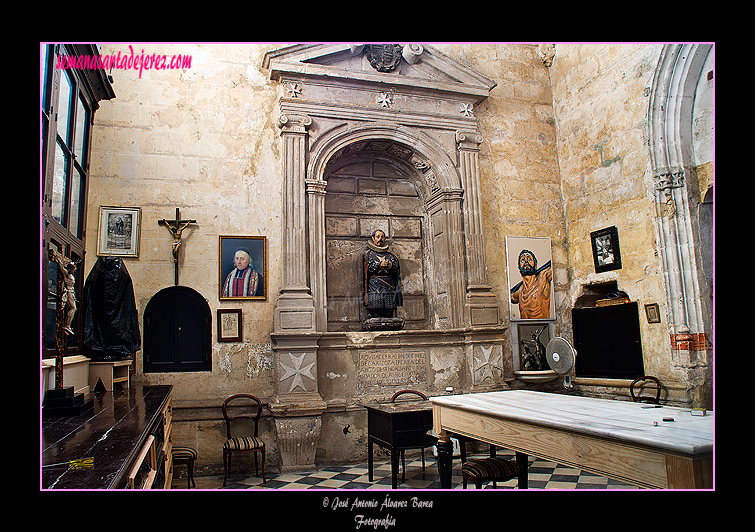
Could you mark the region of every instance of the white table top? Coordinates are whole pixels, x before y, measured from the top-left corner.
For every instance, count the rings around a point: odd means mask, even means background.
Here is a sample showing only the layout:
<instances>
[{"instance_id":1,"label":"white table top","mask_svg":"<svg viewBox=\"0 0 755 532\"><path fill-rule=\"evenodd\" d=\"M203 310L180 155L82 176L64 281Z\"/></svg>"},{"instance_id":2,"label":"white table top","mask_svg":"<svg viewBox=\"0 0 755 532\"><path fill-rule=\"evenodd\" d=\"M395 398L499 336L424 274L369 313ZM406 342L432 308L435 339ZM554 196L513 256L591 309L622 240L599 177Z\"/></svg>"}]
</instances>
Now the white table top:
<instances>
[{"instance_id":1,"label":"white table top","mask_svg":"<svg viewBox=\"0 0 755 532\"><path fill-rule=\"evenodd\" d=\"M431 397L433 403L512 420L635 444L645 445L667 451L692 455L712 453L713 448L714 417L710 411L704 416L692 416L689 408L666 406L659 408L647 408L647 404L526 390L511 390L497 392ZM663 421L663 417L672 417L674 421Z\"/></svg>"}]
</instances>

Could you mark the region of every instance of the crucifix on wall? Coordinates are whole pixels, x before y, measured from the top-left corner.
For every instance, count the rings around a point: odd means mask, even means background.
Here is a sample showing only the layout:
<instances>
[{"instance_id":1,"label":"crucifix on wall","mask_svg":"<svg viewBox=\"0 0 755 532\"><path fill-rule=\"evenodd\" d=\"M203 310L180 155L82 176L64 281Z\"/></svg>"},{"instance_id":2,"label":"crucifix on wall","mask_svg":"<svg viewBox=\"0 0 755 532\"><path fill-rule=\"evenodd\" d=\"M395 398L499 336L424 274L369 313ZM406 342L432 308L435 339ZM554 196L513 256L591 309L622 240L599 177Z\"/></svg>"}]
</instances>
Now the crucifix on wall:
<instances>
[{"instance_id":1,"label":"crucifix on wall","mask_svg":"<svg viewBox=\"0 0 755 532\"><path fill-rule=\"evenodd\" d=\"M197 220L181 220L179 208L176 208L176 212L175 219L171 220L163 219L158 222L159 224L167 226L173 237L172 250L175 272L174 276L175 280L175 285L178 286L179 282L178 264L179 260L179 250L182 243L182 231L191 224L195 224Z\"/></svg>"}]
</instances>

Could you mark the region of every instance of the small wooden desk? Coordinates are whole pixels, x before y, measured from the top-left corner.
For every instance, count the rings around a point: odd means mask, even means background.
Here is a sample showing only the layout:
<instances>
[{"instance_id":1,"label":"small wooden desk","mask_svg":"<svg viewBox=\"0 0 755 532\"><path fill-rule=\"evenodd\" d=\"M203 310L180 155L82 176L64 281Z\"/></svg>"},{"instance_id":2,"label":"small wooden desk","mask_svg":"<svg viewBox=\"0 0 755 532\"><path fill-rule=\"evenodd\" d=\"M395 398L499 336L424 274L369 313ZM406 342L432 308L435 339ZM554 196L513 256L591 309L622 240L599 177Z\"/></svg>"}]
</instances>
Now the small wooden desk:
<instances>
[{"instance_id":1,"label":"small wooden desk","mask_svg":"<svg viewBox=\"0 0 755 532\"><path fill-rule=\"evenodd\" d=\"M706 416L692 416L689 409L674 407L649 408L646 404L523 390L506 391L430 398L433 405L434 429L439 435L438 460L442 489L451 488L450 446L449 433L456 433L530 455L647 488L696 489L713 488L713 414L709 411ZM663 417L672 417L675 421L663 421Z\"/></svg>"},{"instance_id":2,"label":"small wooden desk","mask_svg":"<svg viewBox=\"0 0 755 532\"><path fill-rule=\"evenodd\" d=\"M377 443L381 447L389 449L391 454L392 488L397 488L398 459L401 450L422 448L426 434L432 427L433 421L432 406L429 401L414 401L375 405L366 407L368 412L368 462L369 480L372 481L373 469L373 444Z\"/></svg>"}]
</instances>

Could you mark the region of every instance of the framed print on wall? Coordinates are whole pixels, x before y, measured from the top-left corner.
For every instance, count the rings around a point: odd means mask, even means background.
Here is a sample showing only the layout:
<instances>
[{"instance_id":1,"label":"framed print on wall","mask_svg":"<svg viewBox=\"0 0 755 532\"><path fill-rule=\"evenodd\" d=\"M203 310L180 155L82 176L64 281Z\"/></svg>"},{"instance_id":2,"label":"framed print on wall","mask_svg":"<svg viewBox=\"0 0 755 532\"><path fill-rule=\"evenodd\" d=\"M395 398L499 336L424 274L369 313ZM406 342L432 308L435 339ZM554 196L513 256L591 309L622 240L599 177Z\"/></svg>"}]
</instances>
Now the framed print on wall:
<instances>
[{"instance_id":1,"label":"framed print on wall","mask_svg":"<svg viewBox=\"0 0 755 532\"><path fill-rule=\"evenodd\" d=\"M652 303L650 304L645 304L645 309L647 321L649 323L659 323L661 322L659 305L656 303Z\"/></svg>"},{"instance_id":2,"label":"framed print on wall","mask_svg":"<svg viewBox=\"0 0 755 532\"><path fill-rule=\"evenodd\" d=\"M100 206L99 212L97 256L139 257L139 242L141 209L137 207Z\"/></svg>"},{"instance_id":3,"label":"framed print on wall","mask_svg":"<svg viewBox=\"0 0 755 532\"><path fill-rule=\"evenodd\" d=\"M266 236L219 236L219 300L258 299L266 299L267 295L266 277Z\"/></svg>"},{"instance_id":4,"label":"framed print on wall","mask_svg":"<svg viewBox=\"0 0 755 532\"><path fill-rule=\"evenodd\" d=\"M541 323L521 322L517 324L517 331L519 343L520 364L520 368L527 371L548 370L551 368L547 361L546 347L551 338L549 323Z\"/></svg>"},{"instance_id":5,"label":"framed print on wall","mask_svg":"<svg viewBox=\"0 0 755 532\"><path fill-rule=\"evenodd\" d=\"M616 226L612 226L601 230L590 233L595 269L596 273L613 270L622 269L618 233Z\"/></svg>"},{"instance_id":6,"label":"framed print on wall","mask_svg":"<svg viewBox=\"0 0 755 532\"><path fill-rule=\"evenodd\" d=\"M528 320L532 319L545 320L555 318L555 306L552 275L551 239L546 237L528 237L506 236L507 275L510 290L508 295L510 316L510 320Z\"/></svg>"},{"instance_id":7,"label":"framed print on wall","mask_svg":"<svg viewBox=\"0 0 755 532\"><path fill-rule=\"evenodd\" d=\"M242 331L243 327L242 318L242 313L241 309L217 309L217 338L218 342L229 342L242 341Z\"/></svg>"}]
</instances>

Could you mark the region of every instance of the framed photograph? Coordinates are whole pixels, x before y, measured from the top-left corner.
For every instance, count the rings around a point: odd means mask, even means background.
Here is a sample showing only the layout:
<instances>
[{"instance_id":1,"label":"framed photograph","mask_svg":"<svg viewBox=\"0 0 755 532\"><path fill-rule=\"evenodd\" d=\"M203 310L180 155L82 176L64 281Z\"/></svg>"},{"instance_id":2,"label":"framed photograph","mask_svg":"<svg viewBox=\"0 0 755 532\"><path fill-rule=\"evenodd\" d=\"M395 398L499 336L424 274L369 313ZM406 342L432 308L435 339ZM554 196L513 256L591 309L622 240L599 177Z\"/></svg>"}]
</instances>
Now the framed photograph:
<instances>
[{"instance_id":1,"label":"framed photograph","mask_svg":"<svg viewBox=\"0 0 755 532\"><path fill-rule=\"evenodd\" d=\"M613 270L622 269L619 242L617 228L613 226L601 230L590 233L595 269L596 273Z\"/></svg>"},{"instance_id":2,"label":"framed photograph","mask_svg":"<svg viewBox=\"0 0 755 532\"><path fill-rule=\"evenodd\" d=\"M267 298L266 273L266 236L219 236L219 300L263 300Z\"/></svg>"},{"instance_id":3,"label":"framed photograph","mask_svg":"<svg viewBox=\"0 0 755 532\"><path fill-rule=\"evenodd\" d=\"M517 331L519 344L520 362L520 368L527 371L546 370L550 369L547 359L546 351L546 347L551 339L549 322L536 324L525 322L517 324Z\"/></svg>"},{"instance_id":4,"label":"framed photograph","mask_svg":"<svg viewBox=\"0 0 755 532\"><path fill-rule=\"evenodd\" d=\"M241 309L217 309L217 338L218 342L238 342L242 341L242 313Z\"/></svg>"},{"instance_id":5,"label":"framed photograph","mask_svg":"<svg viewBox=\"0 0 755 532\"><path fill-rule=\"evenodd\" d=\"M661 322L659 306L656 302L651 304L646 304L645 307L646 315L648 323L659 323Z\"/></svg>"},{"instance_id":6,"label":"framed photograph","mask_svg":"<svg viewBox=\"0 0 755 532\"><path fill-rule=\"evenodd\" d=\"M99 212L97 256L139 257L139 242L141 209L137 207L100 206Z\"/></svg>"},{"instance_id":7,"label":"framed photograph","mask_svg":"<svg viewBox=\"0 0 755 532\"><path fill-rule=\"evenodd\" d=\"M552 255L550 238L544 237L528 237L506 236L507 275L510 291L508 296L510 320L546 320L555 318L555 302L552 277Z\"/></svg>"}]
</instances>

